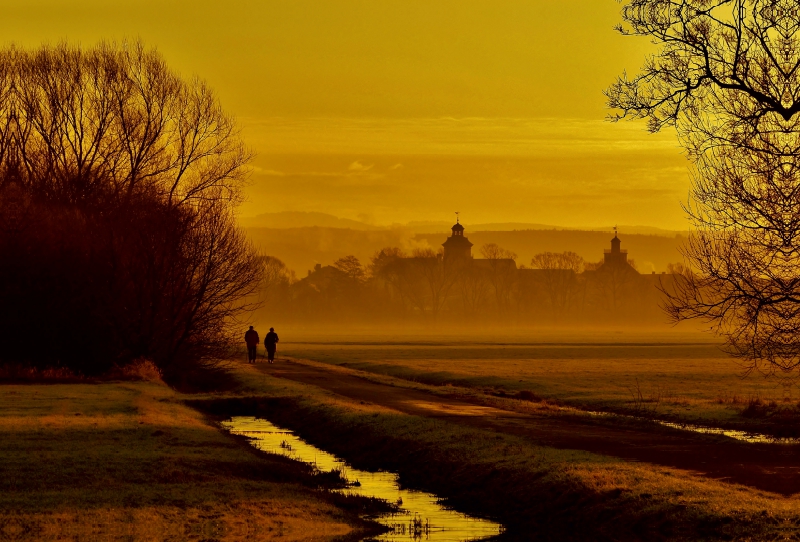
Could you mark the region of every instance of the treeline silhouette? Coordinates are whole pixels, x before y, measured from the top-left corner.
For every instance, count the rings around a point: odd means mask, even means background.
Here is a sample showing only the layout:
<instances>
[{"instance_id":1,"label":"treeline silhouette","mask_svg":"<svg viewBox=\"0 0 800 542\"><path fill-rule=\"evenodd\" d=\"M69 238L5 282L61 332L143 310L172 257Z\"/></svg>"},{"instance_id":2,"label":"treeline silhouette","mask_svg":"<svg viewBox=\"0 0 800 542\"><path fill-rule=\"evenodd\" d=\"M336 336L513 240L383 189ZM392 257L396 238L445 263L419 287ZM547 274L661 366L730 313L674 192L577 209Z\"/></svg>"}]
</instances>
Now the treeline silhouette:
<instances>
[{"instance_id":1,"label":"treeline silhouette","mask_svg":"<svg viewBox=\"0 0 800 542\"><path fill-rule=\"evenodd\" d=\"M516 254L491 242L480 247L480 258L450 261L440 252L422 248L408 253L397 247L385 247L364 263L354 256L345 256L326 266L319 264L300 280L282 261L274 257L261 258L265 279L259 298L261 304L255 319L299 324L320 323L356 323L373 324L407 322L454 324L506 324L510 323L544 325L579 324L660 324L667 320L661 308L662 288L670 289L678 266L670 265L668 274L639 274L633 261L618 266L586 261L573 252L537 254L529 264L516 264Z\"/></svg>"},{"instance_id":2,"label":"treeline silhouette","mask_svg":"<svg viewBox=\"0 0 800 542\"><path fill-rule=\"evenodd\" d=\"M239 138L234 121L222 111L210 89L200 80L185 81L170 71L160 56L139 43L105 44L86 50L64 44L30 51L12 47L0 51L0 343L0 362L40 367L63 366L84 374L97 374L140 358L152 359L168 378L178 381L224 354L228 344L228 327L248 305L244 298L257 290L261 271L255 251L236 225L231 209L238 202L248 153Z\"/></svg>"}]
</instances>

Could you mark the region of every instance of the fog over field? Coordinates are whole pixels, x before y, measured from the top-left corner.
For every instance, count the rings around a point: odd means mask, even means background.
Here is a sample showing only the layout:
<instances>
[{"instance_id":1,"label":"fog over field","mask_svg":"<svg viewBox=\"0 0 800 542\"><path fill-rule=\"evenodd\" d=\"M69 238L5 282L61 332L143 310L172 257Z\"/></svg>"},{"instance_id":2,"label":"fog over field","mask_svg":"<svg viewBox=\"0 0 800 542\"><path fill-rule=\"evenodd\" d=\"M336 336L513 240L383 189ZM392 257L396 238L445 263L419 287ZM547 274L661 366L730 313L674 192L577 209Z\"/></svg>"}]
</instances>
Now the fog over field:
<instances>
[{"instance_id":1,"label":"fog over field","mask_svg":"<svg viewBox=\"0 0 800 542\"><path fill-rule=\"evenodd\" d=\"M389 0L127 1L5 0L0 21L0 403L0 539L29 542L74 540L282 542L648 542L800 540L800 8L793 0Z\"/></svg>"},{"instance_id":2,"label":"fog over field","mask_svg":"<svg viewBox=\"0 0 800 542\"><path fill-rule=\"evenodd\" d=\"M388 246L396 246L409 251L420 247L438 250L449 235L451 223L414 223L382 227L336 218L329 215L295 217L293 213L278 213L261 217L241 220L249 236L263 253L279 258L300 277L317 264L329 265L339 258L351 254L366 262L379 250ZM546 251L553 252L573 251L588 261L600 261L613 235L612 226L591 231L559 228L553 226L519 223L507 224L465 225L467 235L477 248L486 243L495 243L516 253L518 262L527 265L535 254ZM622 226L619 233L631 258L635 260L641 272L665 272L668 264L682 261L679 248L687 233L632 226ZM270 226L258 226L259 222Z\"/></svg>"}]
</instances>

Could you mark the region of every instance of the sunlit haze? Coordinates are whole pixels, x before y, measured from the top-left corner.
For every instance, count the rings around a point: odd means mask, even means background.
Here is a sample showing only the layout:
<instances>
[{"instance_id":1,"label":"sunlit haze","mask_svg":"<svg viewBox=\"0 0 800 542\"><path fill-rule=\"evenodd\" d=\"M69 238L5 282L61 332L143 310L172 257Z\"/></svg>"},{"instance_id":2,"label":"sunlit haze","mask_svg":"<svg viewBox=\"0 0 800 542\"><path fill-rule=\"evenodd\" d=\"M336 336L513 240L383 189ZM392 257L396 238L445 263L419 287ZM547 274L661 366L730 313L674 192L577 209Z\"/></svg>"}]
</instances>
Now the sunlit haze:
<instances>
[{"instance_id":1,"label":"sunlit haze","mask_svg":"<svg viewBox=\"0 0 800 542\"><path fill-rule=\"evenodd\" d=\"M545 1L327 1L131 2L33 0L29 2L4 2L0 27L5 42L31 46L63 40L89 45L103 39L139 38L162 53L170 65L185 76L198 74L216 90L224 107L239 119L247 143L257 154L241 217L284 211L314 211L378 225L430 220L451 220L457 210L467 223L522 222L578 227L624 224L686 229L680 205L689 191L686 162L672 134L648 135L642 123L608 124L603 91L623 70L636 71L648 49L647 40L620 37L611 27L618 22L620 5L613 0Z\"/></svg>"}]
</instances>

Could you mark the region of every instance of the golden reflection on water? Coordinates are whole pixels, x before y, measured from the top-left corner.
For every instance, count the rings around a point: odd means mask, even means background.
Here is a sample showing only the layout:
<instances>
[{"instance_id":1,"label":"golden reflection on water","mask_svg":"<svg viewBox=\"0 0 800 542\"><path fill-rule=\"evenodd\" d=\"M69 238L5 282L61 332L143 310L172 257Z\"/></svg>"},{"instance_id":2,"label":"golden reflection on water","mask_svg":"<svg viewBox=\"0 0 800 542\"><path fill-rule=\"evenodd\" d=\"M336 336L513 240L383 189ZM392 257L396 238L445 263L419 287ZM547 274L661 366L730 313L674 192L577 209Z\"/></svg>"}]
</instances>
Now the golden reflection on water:
<instances>
[{"instance_id":1,"label":"golden reflection on water","mask_svg":"<svg viewBox=\"0 0 800 542\"><path fill-rule=\"evenodd\" d=\"M250 417L233 417L230 421L221 423L223 427L232 433L249 437L254 446L266 452L281 455L313 465L320 471L326 472L338 469L349 482L354 485L342 491L347 493L378 498L401 505L401 512L374 518L387 527L391 530L375 539L384 541L417 540L428 540L432 542L459 542L479 540L499 534L502 528L499 524L465 515L442 507L434 494L400 488L395 474L387 472L368 472L352 468L339 458L307 443L289 431L277 427L267 420Z\"/></svg>"},{"instance_id":2,"label":"golden reflection on water","mask_svg":"<svg viewBox=\"0 0 800 542\"><path fill-rule=\"evenodd\" d=\"M768 435L737 430L726 429L688 424L677 423L655 420L661 425L673 428L700 433L725 436L737 440L750 443L791 444L798 444L800 440L796 438L786 438L776 437Z\"/></svg>"},{"instance_id":3,"label":"golden reflection on water","mask_svg":"<svg viewBox=\"0 0 800 542\"><path fill-rule=\"evenodd\" d=\"M703 434L724 436L736 440L749 443L759 443L793 445L800 444L800 439L788 437L779 437L763 434L737 430L675 422L671 422L650 418L605 412L595 411L584 411L586 415L597 417L612 417L644 420L651 421L663 426L684 431L694 432Z\"/></svg>"}]
</instances>

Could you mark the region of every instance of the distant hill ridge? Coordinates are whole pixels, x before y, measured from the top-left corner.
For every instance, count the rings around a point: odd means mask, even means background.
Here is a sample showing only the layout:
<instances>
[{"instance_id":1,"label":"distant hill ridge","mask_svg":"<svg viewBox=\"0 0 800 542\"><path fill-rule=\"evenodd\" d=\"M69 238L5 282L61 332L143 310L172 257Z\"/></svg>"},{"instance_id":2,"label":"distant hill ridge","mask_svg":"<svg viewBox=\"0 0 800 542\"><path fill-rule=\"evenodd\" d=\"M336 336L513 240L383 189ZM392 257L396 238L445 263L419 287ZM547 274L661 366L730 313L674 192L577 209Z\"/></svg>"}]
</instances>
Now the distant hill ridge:
<instances>
[{"instance_id":1,"label":"distant hill ridge","mask_svg":"<svg viewBox=\"0 0 800 542\"><path fill-rule=\"evenodd\" d=\"M265 213L252 217L240 217L239 222L244 228L259 228L284 229L318 227L348 229L362 231L385 231L399 228L418 234L438 233L449 232L452 222L442 221L412 221L405 224L396 224L385 226L376 225L356 220L341 218L323 212L309 212L283 211L285 212ZM473 232L543 230L566 231L609 232L613 230L613 225L596 227L566 227L536 223L513 222L487 223L466 224L467 230ZM618 225L621 234L659 235L657 236L673 237L677 235L687 235L685 231L669 230L651 226L630 225Z\"/></svg>"},{"instance_id":2,"label":"distant hill ridge","mask_svg":"<svg viewBox=\"0 0 800 542\"><path fill-rule=\"evenodd\" d=\"M365 231L386 229L381 227L368 224L360 221L341 218L329 214L318 212L299 212L286 211L260 214L254 217L239 217L239 223L246 228L254 228L254 227L280 229L312 227L341 228Z\"/></svg>"}]
</instances>

